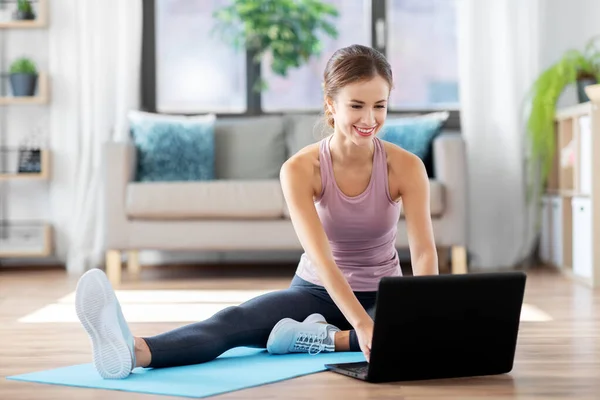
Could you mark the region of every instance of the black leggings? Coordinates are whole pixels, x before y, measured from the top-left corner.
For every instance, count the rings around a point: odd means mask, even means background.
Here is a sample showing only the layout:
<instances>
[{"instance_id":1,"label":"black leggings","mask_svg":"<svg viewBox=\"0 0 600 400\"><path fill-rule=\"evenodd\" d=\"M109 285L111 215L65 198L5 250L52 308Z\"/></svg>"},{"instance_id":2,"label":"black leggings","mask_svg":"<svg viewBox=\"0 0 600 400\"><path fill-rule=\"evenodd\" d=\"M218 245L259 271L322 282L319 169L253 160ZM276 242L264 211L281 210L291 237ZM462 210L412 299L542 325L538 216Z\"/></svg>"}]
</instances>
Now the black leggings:
<instances>
[{"instance_id":1,"label":"black leggings","mask_svg":"<svg viewBox=\"0 0 600 400\"><path fill-rule=\"evenodd\" d=\"M352 327L335 304L324 287L315 285L295 276L289 288L269 293L253 298L238 306L229 307L220 311L205 321L189 324L155 336L144 338L151 352L151 368L178 366L203 363L214 359L229 349L241 346L265 348L270 332L277 322L284 318L291 318L300 322L312 313L321 313L328 322L343 330L350 330L350 351L360 351L357 337ZM376 296L376 292L355 292L360 303L373 319Z\"/></svg>"}]
</instances>

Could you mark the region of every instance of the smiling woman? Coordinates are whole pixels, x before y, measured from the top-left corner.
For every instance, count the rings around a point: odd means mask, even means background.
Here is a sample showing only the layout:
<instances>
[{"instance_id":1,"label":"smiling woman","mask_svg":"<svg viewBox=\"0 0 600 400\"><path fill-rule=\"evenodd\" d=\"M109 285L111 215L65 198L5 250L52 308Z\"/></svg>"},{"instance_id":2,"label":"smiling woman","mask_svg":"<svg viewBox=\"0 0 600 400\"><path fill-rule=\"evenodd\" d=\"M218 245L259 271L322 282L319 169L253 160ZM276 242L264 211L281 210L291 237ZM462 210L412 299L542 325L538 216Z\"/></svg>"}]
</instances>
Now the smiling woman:
<instances>
[{"instance_id":1,"label":"smiling woman","mask_svg":"<svg viewBox=\"0 0 600 400\"><path fill-rule=\"evenodd\" d=\"M214 359L226 351L238 346L265 347L272 354L300 352L362 351L369 361L375 302L381 278L402 275L396 243L401 199L404 209L414 276L438 274L437 254L432 231L428 177L421 159L412 153L377 137L386 119L386 108L393 85L390 65L380 51L361 45L353 45L337 50L327 64L324 74L325 117L334 134L301 149L284 163L280 172L281 185L295 232L304 250L295 275L288 288L257 296L240 305L222 309L207 319L150 337L134 337L129 329L110 283L101 269L88 271L79 281L75 300L77 315L93 341L94 361L101 376L108 378L125 378L137 366L154 368L203 363Z\"/></svg>"}]
</instances>

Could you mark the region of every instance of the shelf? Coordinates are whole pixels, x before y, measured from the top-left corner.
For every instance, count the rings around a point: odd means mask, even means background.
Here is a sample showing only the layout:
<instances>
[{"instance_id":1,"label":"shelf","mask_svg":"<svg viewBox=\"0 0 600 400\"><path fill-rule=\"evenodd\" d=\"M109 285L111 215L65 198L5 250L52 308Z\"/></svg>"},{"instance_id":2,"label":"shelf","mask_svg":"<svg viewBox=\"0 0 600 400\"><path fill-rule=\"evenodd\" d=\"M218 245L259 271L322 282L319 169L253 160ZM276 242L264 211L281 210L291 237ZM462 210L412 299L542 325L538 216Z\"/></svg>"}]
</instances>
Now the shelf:
<instances>
[{"instance_id":1,"label":"shelf","mask_svg":"<svg viewBox=\"0 0 600 400\"><path fill-rule=\"evenodd\" d=\"M50 150L41 150L41 172L16 172L19 170L15 167L14 172L0 172L0 181L17 180L48 180L50 177ZM19 162L15 162L16 165Z\"/></svg>"},{"instance_id":2,"label":"shelf","mask_svg":"<svg viewBox=\"0 0 600 400\"><path fill-rule=\"evenodd\" d=\"M48 27L46 21L35 19L37 20L21 21L16 21L0 22L0 29L39 29Z\"/></svg>"},{"instance_id":3,"label":"shelf","mask_svg":"<svg viewBox=\"0 0 600 400\"><path fill-rule=\"evenodd\" d=\"M558 267L568 277L575 281L587 284L595 288L600 286L600 248L593 245L600 240L600 152L600 84L588 86L585 91L591 101L557 110L555 121L555 147L553 164L541 202L541 222L539 255L542 262Z\"/></svg>"},{"instance_id":4,"label":"shelf","mask_svg":"<svg viewBox=\"0 0 600 400\"><path fill-rule=\"evenodd\" d=\"M49 103L49 78L47 74L43 72L40 72L38 77L37 90L37 95L33 96L26 96L20 97L10 96L0 97L0 105L44 105Z\"/></svg>"},{"instance_id":5,"label":"shelf","mask_svg":"<svg viewBox=\"0 0 600 400\"><path fill-rule=\"evenodd\" d=\"M550 189L545 192L545 194L552 196L558 196L567 198L576 197L583 197L585 198L590 197L589 194L585 193L579 193L578 191L574 190L570 190L566 189L562 190L558 189Z\"/></svg>"},{"instance_id":6,"label":"shelf","mask_svg":"<svg viewBox=\"0 0 600 400\"><path fill-rule=\"evenodd\" d=\"M5 258L36 258L47 257L52 254L52 236L53 231L51 225L43 222L2 222L0 225L0 257Z\"/></svg>"},{"instance_id":7,"label":"shelf","mask_svg":"<svg viewBox=\"0 0 600 400\"><path fill-rule=\"evenodd\" d=\"M38 5L35 10L36 16L37 16L35 20L20 20L0 21L0 29L38 29L47 28L48 24L48 5L47 0L37 0Z\"/></svg>"},{"instance_id":8,"label":"shelf","mask_svg":"<svg viewBox=\"0 0 600 400\"><path fill-rule=\"evenodd\" d=\"M579 104L563 108L556 111L555 119L560 122L561 121L569 119L576 118L583 115L587 115L591 112L592 106L590 102L587 102Z\"/></svg>"}]
</instances>

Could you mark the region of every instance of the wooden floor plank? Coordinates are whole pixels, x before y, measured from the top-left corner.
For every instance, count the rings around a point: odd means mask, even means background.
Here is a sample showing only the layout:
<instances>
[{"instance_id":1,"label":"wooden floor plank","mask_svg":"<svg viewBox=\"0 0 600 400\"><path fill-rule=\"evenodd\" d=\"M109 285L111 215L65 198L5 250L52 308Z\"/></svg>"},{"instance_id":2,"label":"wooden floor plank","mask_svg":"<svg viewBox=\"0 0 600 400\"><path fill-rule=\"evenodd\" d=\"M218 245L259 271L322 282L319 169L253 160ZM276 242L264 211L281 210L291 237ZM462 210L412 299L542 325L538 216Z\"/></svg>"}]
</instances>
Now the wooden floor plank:
<instances>
[{"instance_id":1,"label":"wooden floor plank","mask_svg":"<svg viewBox=\"0 0 600 400\"><path fill-rule=\"evenodd\" d=\"M308 399L323 398L382 399L465 399L469 398L502 399L600 399L600 296L599 292L566 279L553 270L537 268L530 271L525 296L525 303L535 306L552 317L550 322L521 322L514 370L509 374L498 376L372 385L328 372L321 373L218 396L223 399L258 399L281 398ZM76 323L22 323L17 320L74 292L77 278L66 274L63 270L0 269L0 391L0 398L13 400L38 399L104 399L108 396L114 399L182 399L178 397L156 396L133 393L7 381L4 376L91 362L90 343L82 328ZM293 273L293 266L245 266L190 266L143 268L139 281L128 281L125 273L122 290L165 290L169 289L202 290L268 290L286 287ZM156 334L182 325L176 322L131 323L132 332L139 336Z\"/></svg>"}]
</instances>

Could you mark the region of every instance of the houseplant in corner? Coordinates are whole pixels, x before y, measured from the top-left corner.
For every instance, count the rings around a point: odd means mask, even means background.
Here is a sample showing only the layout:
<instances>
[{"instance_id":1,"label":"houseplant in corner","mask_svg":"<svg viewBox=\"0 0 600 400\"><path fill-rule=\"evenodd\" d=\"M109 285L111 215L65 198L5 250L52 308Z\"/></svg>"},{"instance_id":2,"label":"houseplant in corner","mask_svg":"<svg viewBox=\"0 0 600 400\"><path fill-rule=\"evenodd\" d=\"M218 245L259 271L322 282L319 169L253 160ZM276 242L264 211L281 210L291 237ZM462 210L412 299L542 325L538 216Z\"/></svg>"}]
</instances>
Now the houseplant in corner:
<instances>
[{"instance_id":1,"label":"houseplant in corner","mask_svg":"<svg viewBox=\"0 0 600 400\"><path fill-rule=\"evenodd\" d=\"M338 16L338 11L334 6L318 0L234 0L232 4L215 11L214 16L216 23L212 33L218 33L224 41L238 49L245 49L250 53L254 67L259 68L263 55L268 52L272 53L273 59L270 67L274 73L280 76L286 76L289 69L299 67L305 63L313 56L319 55L322 50L322 43L319 34L323 33L336 39L338 33L335 27L327 18ZM267 88L266 83L261 79L254 86L254 91L260 91Z\"/></svg>"},{"instance_id":2,"label":"houseplant in corner","mask_svg":"<svg viewBox=\"0 0 600 400\"><path fill-rule=\"evenodd\" d=\"M35 92L38 76L36 65L30 58L22 57L16 60L11 64L9 73L13 96L33 96Z\"/></svg>"},{"instance_id":3,"label":"houseplant in corner","mask_svg":"<svg viewBox=\"0 0 600 400\"><path fill-rule=\"evenodd\" d=\"M535 167L539 166L540 172L538 189L543 188L553 163L555 148L555 129L554 122L557 103L565 88L572 84L578 85L578 102L588 101L584 91L586 85L593 84L600 81L600 50L597 46L600 36L590 39L583 50L572 49L566 52L559 60L543 71L531 87L530 95L529 113L526 127L534 163L531 163L530 173L535 172ZM532 197L530 192L528 198Z\"/></svg>"}]
</instances>

